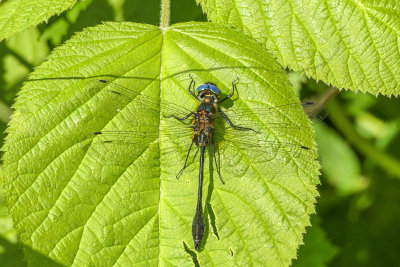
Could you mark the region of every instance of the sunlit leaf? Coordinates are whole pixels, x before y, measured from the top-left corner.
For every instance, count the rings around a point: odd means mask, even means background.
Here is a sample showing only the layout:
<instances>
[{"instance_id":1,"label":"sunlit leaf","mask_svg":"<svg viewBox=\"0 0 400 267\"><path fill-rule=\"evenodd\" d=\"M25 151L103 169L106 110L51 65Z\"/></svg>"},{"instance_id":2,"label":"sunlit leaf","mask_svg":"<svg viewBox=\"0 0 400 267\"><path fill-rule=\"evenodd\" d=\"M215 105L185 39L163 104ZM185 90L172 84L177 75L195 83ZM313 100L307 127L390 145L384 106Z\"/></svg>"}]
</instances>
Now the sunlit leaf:
<instances>
[{"instance_id":1,"label":"sunlit leaf","mask_svg":"<svg viewBox=\"0 0 400 267\"><path fill-rule=\"evenodd\" d=\"M27 257L35 266L44 266L42 254L50 260L66 265L146 265L191 265L196 262L202 265L249 265L288 266L294 257L314 207L319 170L312 126L306 116L285 73L263 48L238 31L209 23L191 23L175 25L164 31L154 26L129 23L108 23L85 30L54 51L45 63L35 69L19 94L6 143L2 178L6 179L8 202ZM175 118L165 116L170 111L176 111L176 116L195 109L199 102L188 93L189 73L200 84L207 81L216 82L225 96L230 93L234 79L239 78L238 95L221 105L235 123L249 123L260 131L234 134L234 130L216 124L217 138L233 137L234 143L224 139L219 143L221 172L226 184L220 183L209 152L206 156L204 198L206 233L199 253L194 251L191 229L197 199L199 163L196 157L178 180L176 175L182 167L191 141L192 132ZM128 142L102 142L101 136L93 136L93 132L114 130L140 132ZM121 89L117 86L124 86L142 94ZM100 83L98 79L107 79L109 83ZM177 129L185 129L185 135Z\"/></svg>"},{"instance_id":2,"label":"sunlit leaf","mask_svg":"<svg viewBox=\"0 0 400 267\"><path fill-rule=\"evenodd\" d=\"M77 0L55 0L51 1L43 0L37 0L33 1L29 0L10 0L4 3L0 3L0 41L9 38L15 34L49 19L53 15L61 13L75 4Z\"/></svg>"},{"instance_id":3,"label":"sunlit leaf","mask_svg":"<svg viewBox=\"0 0 400 267\"><path fill-rule=\"evenodd\" d=\"M278 60L282 65L334 86L373 94L396 95L400 94L400 52L399 48L400 26L400 2L396 0L368 1L369 0L353 1L349 0L341 1L301 0L284 1L256 0L227 0L223 1L207 0L197 0L212 21L233 26L240 29L245 33L261 42Z\"/></svg>"}]
</instances>

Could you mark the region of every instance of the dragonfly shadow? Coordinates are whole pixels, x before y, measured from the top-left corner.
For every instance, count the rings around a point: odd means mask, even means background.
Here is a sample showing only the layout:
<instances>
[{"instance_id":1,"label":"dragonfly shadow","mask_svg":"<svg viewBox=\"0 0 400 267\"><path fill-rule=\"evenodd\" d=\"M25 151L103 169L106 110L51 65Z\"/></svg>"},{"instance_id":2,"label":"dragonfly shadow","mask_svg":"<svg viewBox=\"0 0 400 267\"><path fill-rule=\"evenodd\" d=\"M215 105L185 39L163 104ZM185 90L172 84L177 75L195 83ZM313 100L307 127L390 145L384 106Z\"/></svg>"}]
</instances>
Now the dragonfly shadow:
<instances>
[{"instance_id":1,"label":"dragonfly shadow","mask_svg":"<svg viewBox=\"0 0 400 267\"><path fill-rule=\"evenodd\" d=\"M218 230L216 224L216 217L214 211L212 207L211 200L214 189L214 168L215 164L214 159L214 154L211 147L208 149L209 169L209 181L206 199L205 204L204 215L206 223L206 228L204 238L201 247L202 248L204 247L207 242L208 239L210 234L210 230L212 229L212 233L216 236L219 241L220 238L218 232Z\"/></svg>"},{"instance_id":2,"label":"dragonfly shadow","mask_svg":"<svg viewBox=\"0 0 400 267\"><path fill-rule=\"evenodd\" d=\"M185 242L184 240L183 242L183 247L186 253L189 254L192 259L193 263L195 267L199 267L200 265L198 261L197 254L193 250L189 249L189 248Z\"/></svg>"}]
</instances>

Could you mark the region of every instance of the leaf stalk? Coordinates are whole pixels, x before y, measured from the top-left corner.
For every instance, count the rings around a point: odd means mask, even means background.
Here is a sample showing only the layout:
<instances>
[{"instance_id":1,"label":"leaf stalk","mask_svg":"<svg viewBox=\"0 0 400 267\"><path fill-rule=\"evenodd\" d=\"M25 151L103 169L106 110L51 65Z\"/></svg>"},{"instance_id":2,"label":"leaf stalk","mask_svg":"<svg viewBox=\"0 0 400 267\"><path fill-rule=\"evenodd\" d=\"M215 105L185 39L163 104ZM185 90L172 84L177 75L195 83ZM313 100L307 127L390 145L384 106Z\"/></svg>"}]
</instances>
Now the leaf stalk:
<instances>
[{"instance_id":1,"label":"leaf stalk","mask_svg":"<svg viewBox=\"0 0 400 267\"><path fill-rule=\"evenodd\" d=\"M170 0L161 0L161 6L160 23L160 28L164 30L168 28L169 27L170 19Z\"/></svg>"}]
</instances>

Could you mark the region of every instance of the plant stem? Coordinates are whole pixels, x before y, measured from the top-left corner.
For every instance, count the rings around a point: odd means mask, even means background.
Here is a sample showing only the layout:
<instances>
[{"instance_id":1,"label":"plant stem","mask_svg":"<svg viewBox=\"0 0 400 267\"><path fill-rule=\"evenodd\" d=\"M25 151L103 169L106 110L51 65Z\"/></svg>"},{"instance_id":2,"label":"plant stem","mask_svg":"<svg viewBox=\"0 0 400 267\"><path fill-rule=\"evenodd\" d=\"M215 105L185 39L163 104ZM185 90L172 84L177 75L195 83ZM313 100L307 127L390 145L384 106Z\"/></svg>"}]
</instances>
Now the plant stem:
<instances>
[{"instance_id":1,"label":"plant stem","mask_svg":"<svg viewBox=\"0 0 400 267\"><path fill-rule=\"evenodd\" d=\"M161 12L160 17L160 28L164 30L168 28L169 27L170 19L170 0L161 0Z\"/></svg>"},{"instance_id":2,"label":"plant stem","mask_svg":"<svg viewBox=\"0 0 400 267\"><path fill-rule=\"evenodd\" d=\"M348 119L339 105L336 99L331 99L327 106L329 110L330 115L330 119L337 128L357 150L367 158L371 159L377 164L384 169L398 178L400 178L400 162L394 158L387 154L377 149L367 140L358 134L355 130L352 123Z\"/></svg>"}]
</instances>

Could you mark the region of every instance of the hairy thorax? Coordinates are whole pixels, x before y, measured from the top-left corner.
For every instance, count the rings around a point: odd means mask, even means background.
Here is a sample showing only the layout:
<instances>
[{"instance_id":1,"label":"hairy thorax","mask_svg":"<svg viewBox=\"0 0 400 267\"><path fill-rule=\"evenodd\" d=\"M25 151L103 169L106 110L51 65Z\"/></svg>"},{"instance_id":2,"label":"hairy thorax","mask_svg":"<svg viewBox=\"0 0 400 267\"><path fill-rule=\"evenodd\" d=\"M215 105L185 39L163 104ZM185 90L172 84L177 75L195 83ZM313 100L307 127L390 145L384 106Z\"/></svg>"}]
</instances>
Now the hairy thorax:
<instances>
[{"instance_id":1,"label":"hairy thorax","mask_svg":"<svg viewBox=\"0 0 400 267\"><path fill-rule=\"evenodd\" d=\"M207 146L209 145L212 138L214 127L214 122L216 115L217 109L217 105L210 99L206 98L198 107L194 116L194 126L193 124L194 135L193 137L195 140L196 145Z\"/></svg>"}]
</instances>

